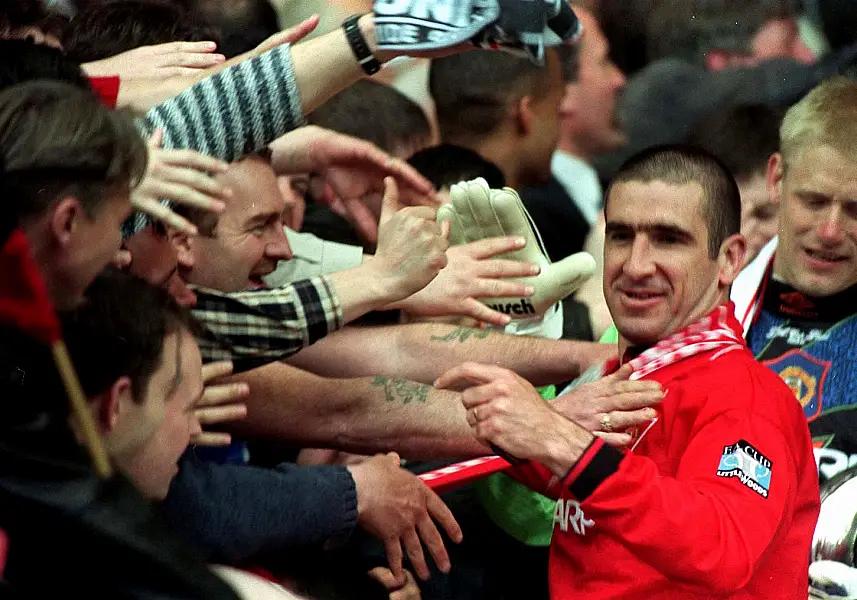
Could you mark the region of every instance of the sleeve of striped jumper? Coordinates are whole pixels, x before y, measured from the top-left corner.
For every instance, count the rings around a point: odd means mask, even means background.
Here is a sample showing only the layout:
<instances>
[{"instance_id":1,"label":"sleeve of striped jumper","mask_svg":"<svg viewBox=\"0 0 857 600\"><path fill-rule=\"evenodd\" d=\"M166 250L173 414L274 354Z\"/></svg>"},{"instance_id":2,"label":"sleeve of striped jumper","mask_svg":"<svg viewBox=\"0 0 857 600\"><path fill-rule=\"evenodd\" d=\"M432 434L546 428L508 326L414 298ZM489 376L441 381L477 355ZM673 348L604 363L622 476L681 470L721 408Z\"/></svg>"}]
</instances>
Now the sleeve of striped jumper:
<instances>
[{"instance_id":1,"label":"sleeve of striped jumper","mask_svg":"<svg viewBox=\"0 0 857 600\"><path fill-rule=\"evenodd\" d=\"M196 84L179 95L151 109L139 125L146 137L160 127L164 132L164 147L193 149L226 161L233 161L246 154L260 150L279 137L304 124L300 95L295 76L289 45L284 45L260 56L242 62Z\"/></svg>"},{"instance_id":2,"label":"sleeve of striped jumper","mask_svg":"<svg viewBox=\"0 0 857 600\"><path fill-rule=\"evenodd\" d=\"M143 119L137 121L138 130L148 139L156 129L163 129L163 148L192 149L228 162L262 149L274 140L305 123L299 90L295 76L289 45L282 45L260 56L242 62L203 80L176 96L152 108ZM137 211L123 225L123 237L127 238L148 226L152 218Z\"/></svg>"}]
</instances>

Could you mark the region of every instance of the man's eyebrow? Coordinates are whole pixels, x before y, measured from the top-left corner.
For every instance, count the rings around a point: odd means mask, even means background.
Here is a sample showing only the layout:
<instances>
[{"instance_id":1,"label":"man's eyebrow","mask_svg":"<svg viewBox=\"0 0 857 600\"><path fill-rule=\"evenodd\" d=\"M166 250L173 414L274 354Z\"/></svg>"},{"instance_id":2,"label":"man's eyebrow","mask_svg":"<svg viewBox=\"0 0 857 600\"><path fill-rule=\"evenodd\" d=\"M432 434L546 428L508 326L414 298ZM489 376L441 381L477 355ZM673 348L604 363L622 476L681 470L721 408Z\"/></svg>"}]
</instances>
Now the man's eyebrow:
<instances>
[{"instance_id":1,"label":"man's eyebrow","mask_svg":"<svg viewBox=\"0 0 857 600\"><path fill-rule=\"evenodd\" d=\"M691 239L694 237L691 231L677 225L671 224L653 224L648 230L654 233L670 235L682 238Z\"/></svg>"},{"instance_id":2,"label":"man's eyebrow","mask_svg":"<svg viewBox=\"0 0 857 600\"><path fill-rule=\"evenodd\" d=\"M281 213L277 212L271 212L256 215L249 219L246 223L246 227L249 229L257 226L266 224L276 219L280 218Z\"/></svg>"},{"instance_id":3,"label":"man's eyebrow","mask_svg":"<svg viewBox=\"0 0 857 600\"><path fill-rule=\"evenodd\" d=\"M684 238L693 238L693 234L688 230L676 224L667 222L655 222L631 224L618 221L611 221L606 224L606 232L628 230L652 233L672 235Z\"/></svg>"},{"instance_id":4,"label":"man's eyebrow","mask_svg":"<svg viewBox=\"0 0 857 600\"><path fill-rule=\"evenodd\" d=\"M632 225L623 222L615 221L610 221L606 223L606 231L626 229L633 229Z\"/></svg>"}]
</instances>

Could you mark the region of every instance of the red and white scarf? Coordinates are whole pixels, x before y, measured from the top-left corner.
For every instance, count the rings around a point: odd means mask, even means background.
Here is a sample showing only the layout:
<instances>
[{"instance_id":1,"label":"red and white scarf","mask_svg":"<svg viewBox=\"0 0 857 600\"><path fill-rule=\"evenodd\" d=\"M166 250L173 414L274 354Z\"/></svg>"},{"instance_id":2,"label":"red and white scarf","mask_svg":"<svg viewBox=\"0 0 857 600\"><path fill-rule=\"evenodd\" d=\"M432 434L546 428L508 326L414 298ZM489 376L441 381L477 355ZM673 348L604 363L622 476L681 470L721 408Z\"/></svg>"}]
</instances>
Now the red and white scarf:
<instances>
[{"instance_id":1,"label":"red and white scarf","mask_svg":"<svg viewBox=\"0 0 857 600\"><path fill-rule=\"evenodd\" d=\"M659 369L695 355L715 350L719 351L709 359L713 360L727 352L745 347L742 332L733 316L734 306L731 302L718 308L686 328L659 342L630 361L632 369L631 380L639 380Z\"/></svg>"}]
</instances>

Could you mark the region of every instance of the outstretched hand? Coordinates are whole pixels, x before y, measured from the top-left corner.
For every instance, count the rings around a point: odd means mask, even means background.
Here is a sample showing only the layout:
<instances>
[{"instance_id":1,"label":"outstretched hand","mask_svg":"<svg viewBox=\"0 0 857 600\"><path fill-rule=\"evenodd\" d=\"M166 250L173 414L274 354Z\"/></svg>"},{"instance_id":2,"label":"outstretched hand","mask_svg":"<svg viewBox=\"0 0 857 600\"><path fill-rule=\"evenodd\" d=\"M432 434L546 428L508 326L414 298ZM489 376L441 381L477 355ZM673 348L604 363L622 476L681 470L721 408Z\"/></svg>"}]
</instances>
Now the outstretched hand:
<instances>
[{"instance_id":1,"label":"outstretched hand","mask_svg":"<svg viewBox=\"0 0 857 600\"><path fill-rule=\"evenodd\" d=\"M442 205L438 211L438 221L451 223L451 244L466 243L497 236L519 236L527 240L525 245L507 254L503 258L534 263L541 268L537 275L523 278L519 281L535 288L535 293L530 297L510 296L486 302L509 305L521 308L516 318L530 319L542 316L555 304L573 293L595 270L595 260L587 253L577 253L553 264L543 248L537 229L528 215L517 193L513 189L491 190L483 179L471 181L453 185L450 191L451 203Z\"/></svg>"},{"instance_id":2,"label":"outstretched hand","mask_svg":"<svg viewBox=\"0 0 857 600\"><path fill-rule=\"evenodd\" d=\"M524 460L543 460L548 450L545 441L554 438L562 439L565 431L576 426L554 410L532 385L514 372L497 366L472 363L465 363L444 373L435 383L435 388L461 391L461 401L467 411L467 421L475 438L487 445L492 444L511 456Z\"/></svg>"},{"instance_id":3,"label":"outstretched hand","mask_svg":"<svg viewBox=\"0 0 857 600\"><path fill-rule=\"evenodd\" d=\"M500 237L481 240L467 244L450 247L446 252L448 264L425 288L394 306L415 317L442 317L447 316L466 317L494 325L504 326L512 320L510 316L489 307L476 299L514 296L531 297L535 290L532 286L518 279L539 274L538 264L495 257L522 248L526 242L522 237Z\"/></svg>"},{"instance_id":4,"label":"outstretched hand","mask_svg":"<svg viewBox=\"0 0 857 600\"><path fill-rule=\"evenodd\" d=\"M439 203L430 182L404 161L395 158L369 142L314 126L306 126L291 132L272 143L272 165L278 174L316 174L322 183L318 200L328 204L337 212L347 216L365 239L371 243L377 242L378 230L378 214L368 204L367 197L384 192L384 177L394 177L399 187L402 205L437 207Z\"/></svg>"},{"instance_id":5,"label":"outstretched hand","mask_svg":"<svg viewBox=\"0 0 857 600\"><path fill-rule=\"evenodd\" d=\"M438 496L413 474L401 468L399 458L394 452L386 455L380 455L359 464L347 467L355 481L358 503L358 524L384 544L390 570L396 584L403 586L407 582L402 564L403 547L417 575L425 581L430 575L423 548L424 543L440 571L445 573L450 571L450 560L437 525L441 527L454 542L460 542L462 538L461 530L450 510Z\"/></svg>"},{"instance_id":6,"label":"outstretched hand","mask_svg":"<svg viewBox=\"0 0 857 600\"><path fill-rule=\"evenodd\" d=\"M394 178L388 176L385 180L386 189L381 212L378 245L375 255L368 260L377 275L377 281L396 297L405 298L424 288L447 264L446 251L448 247L446 236L449 232L435 222L435 211L427 207L402 207L399 198L398 187Z\"/></svg>"},{"instance_id":7,"label":"outstretched hand","mask_svg":"<svg viewBox=\"0 0 857 600\"><path fill-rule=\"evenodd\" d=\"M139 47L108 58L82 65L83 70L90 77L109 76L118 76L122 79L152 79L156 80L193 75L200 71L225 63L224 55L215 53L217 46L215 42L205 41L201 42L173 42L157 45Z\"/></svg>"},{"instance_id":8,"label":"outstretched hand","mask_svg":"<svg viewBox=\"0 0 857 600\"><path fill-rule=\"evenodd\" d=\"M196 416L203 428L202 432L191 440L192 444L206 446L228 446L231 442L231 436L227 433L205 431L206 426L216 425L242 419L247 415L247 407L241 400L249 394L249 386L245 383L237 383L219 384L218 380L231 374L233 367L231 360L205 364L202 368L202 375L205 386L202 398L197 403L195 407Z\"/></svg>"},{"instance_id":9,"label":"outstretched hand","mask_svg":"<svg viewBox=\"0 0 857 600\"><path fill-rule=\"evenodd\" d=\"M654 407L664 398L661 385L654 381L628 380L633 371L629 365L625 364L617 371L596 381L583 384L568 393L558 397L550 405L559 412L615 447L625 447L632 443L633 437L630 432L637 428L644 428L658 415Z\"/></svg>"},{"instance_id":10,"label":"outstretched hand","mask_svg":"<svg viewBox=\"0 0 857 600\"><path fill-rule=\"evenodd\" d=\"M231 196L231 192L216 180L212 174L225 172L228 165L221 161L192 150L166 150L161 148L162 131L157 129L149 143L149 160L145 177L132 192L131 201L134 209L190 235L196 235L198 231L195 225L172 210L162 199L166 199L176 204L211 212L221 213L225 207L224 200Z\"/></svg>"}]
</instances>

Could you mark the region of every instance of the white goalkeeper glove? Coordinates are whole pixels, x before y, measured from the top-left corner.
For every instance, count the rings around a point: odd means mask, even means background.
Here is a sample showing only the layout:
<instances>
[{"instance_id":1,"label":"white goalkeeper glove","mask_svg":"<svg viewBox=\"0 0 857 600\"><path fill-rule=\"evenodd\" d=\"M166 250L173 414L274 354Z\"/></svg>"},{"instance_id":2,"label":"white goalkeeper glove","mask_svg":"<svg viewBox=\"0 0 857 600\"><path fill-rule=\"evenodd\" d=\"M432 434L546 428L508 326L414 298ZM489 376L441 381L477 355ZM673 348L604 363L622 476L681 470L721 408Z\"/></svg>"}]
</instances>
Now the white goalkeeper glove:
<instances>
[{"instance_id":1,"label":"white goalkeeper glove","mask_svg":"<svg viewBox=\"0 0 857 600\"><path fill-rule=\"evenodd\" d=\"M518 320L526 320L540 318L549 313L552 307L575 291L595 272L595 260L588 253L578 253L555 263L550 262L537 229L525 209L517 193L513 189L491 190L483 179L453 185L450 191L451 203L440 207L437 216L439 222L450 221L450 244L455 245L495 236L521 236L527 241L522 249L505 254L503 258L535 263L542 269L539 275L520 280L535 288L535 294L529 298L506 298L480 299L483 303Z\"/></svg>"}]
</instances>

